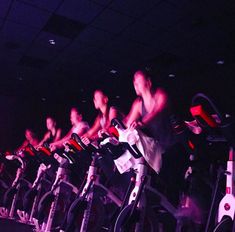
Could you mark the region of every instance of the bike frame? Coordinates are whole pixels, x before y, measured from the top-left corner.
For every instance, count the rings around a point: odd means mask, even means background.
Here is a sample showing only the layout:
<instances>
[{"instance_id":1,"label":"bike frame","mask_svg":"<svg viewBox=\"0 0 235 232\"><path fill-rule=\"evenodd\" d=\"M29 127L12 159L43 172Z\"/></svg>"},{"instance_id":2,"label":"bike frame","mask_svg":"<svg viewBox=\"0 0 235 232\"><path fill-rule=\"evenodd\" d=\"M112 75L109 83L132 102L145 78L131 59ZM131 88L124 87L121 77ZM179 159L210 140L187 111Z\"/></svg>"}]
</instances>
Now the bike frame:
<instances>
[{"instance_id":1,"label":"bike frame","mask_svg":"<svg viewBox=\"0 0 235 232\"><path fill-rule=\"evenodd\" d=\"M97 161L97 154L95 154L92 159L93 159L90 166L88 170L87 180L83 189L80 195L81 199L83 197L84 199L87 203L87 207L84 212L80 230L80 232L85 232L87 231L90 214L91 210L92 202L94 198L94 193L95 195L94 189L98 187L105 191L106 195L110 199L119 207L121 206L122 202L116 195L102 184L100 182L100 176L98 172Z\"/></svg>"},{"instance_id":2,"label":"bike frame","mask_svg":"<svg viewBox=\"0 0 235 232\"><path fill-rule=\"evenodd\" d=\"M235 207L235 152L233 147L230 147L229 154L229 158L227 162L227 168L225 173L226 175L226 193L225 195L220 202L218 212L218 218L217 222L220 222L224 216L228 216L229 217L234 221Z\"/></svg>"}]
</instances>

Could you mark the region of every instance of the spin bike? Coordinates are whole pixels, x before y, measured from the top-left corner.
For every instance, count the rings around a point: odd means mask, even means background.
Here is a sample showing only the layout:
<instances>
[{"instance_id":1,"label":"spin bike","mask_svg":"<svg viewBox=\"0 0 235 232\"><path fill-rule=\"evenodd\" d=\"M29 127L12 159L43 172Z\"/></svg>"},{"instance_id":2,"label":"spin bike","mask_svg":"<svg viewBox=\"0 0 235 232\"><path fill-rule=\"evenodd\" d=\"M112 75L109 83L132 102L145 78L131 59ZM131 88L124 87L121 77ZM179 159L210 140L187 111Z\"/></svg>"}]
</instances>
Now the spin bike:
<instances>
[{"instance_id":1,"label":"spin bike","mask_svg":"<svg viewBox=\"0 0 235 232\"><path fill-rule=\"evenodd\" d=\"M160 205L164 208L167 212L175 217L177 210L167 199L162 193L155 189L150 185L151 178L148 173L149 168L143 156L144 148L140 145L140 141L137 130L130 130L125 128L122 122L116 119L112 119L112 123L116 128L118 132L119 136L119 142L127 145L127 151L122 155L113 161L117 164L120 163L124 164L126 172L131 167L135 173L134 186L130 193L126 202L126 206L122 209L117 218L114 228L114 232L127 231L132 231L141 232L146 231L151 232L163 231L162 224L158 221L157 216L154 210L151 206L148 201L148 193L156 195ZM120 162L121 158L123 160Z\"/></svg>"},{"instance_id":2,"label":"spin bike","mask_svg":"<svg viewBox=\"0 0 235 232\"><path fill-rule=\"evenodd\" d=\"M23 210L17 209L17 213L20 219L20 222L28 224L33 224L33 218L37 211L37 206L39 202L39 200L45 187L45 184L49 185L52 183L46 177L46 173L50 170L53 163L52 158L49 156L51 155L48 149L44 143L44 146L40 147L37 151L33 146L29 146L27 150L31 155L31 156L35 157L35 161L39 163L39 167L38 168L36 177L34 181L33 182L32 186L26 193L23 202Z\"/></svg>"},{"instance_id":3,"label":"spin bike","mask_svg":"<svg viewBox=\"0 0 235 232\"><path fill-rule=\"evenodd\" d=\"M2 198L4 194L10 186L10 185L12 182L12 177L8 170L7 169L8 165L10 165L8 160L4 157L6 156L5 154L0 152L0 204L2 204Z\"/></svg>"},{"instance_id":4,"label":"spin bike","mask_svg":"<svg viewBox=\"0 0 235 232\"><path fill-rule=\"evenodd\" d=\"M70 207L67 216L67 221L66 225L59 231L64 231L68 232L75 231L86 232L99 231L103 229L107 230L104 220L105 209L104 208L104 199L108 199L118 207L121 207L122 202L118 196L102 184L100 179L99 164L99 159L101 158L103 151L97 146L93 144L86 146L76 134L72 134L72 140L68 141L67 145L78 153L82 151L86 151L90 154L92 154L92 160L88 170L87 176L84 184L77 195L77 197ZM81 215L80 219L78 224L76 221L79 215Z\"/></svg>"},{"instance_id":5,"label":"spin bike","mask_svg":"<svg viewBox=\"0 0 235 232\"><path fill-rule=\"evenodd\" d=\"M35 226L35 230L38 232L49 232L58 228L59 230L60 224L56 228L56 219L58 219L56 213L58 212L58 208L60 203L59 199L65 187L67 192L65 198L69 198L73 194L77 194L79 189L69 182L69 172L70 164L73 164L74 161L71 158L67 153L66 149L62 154L55 153L54 157L59 164L58 168L56 172L56 176L54 181L49 192L45 193L41 198L38 204L38 212L37 216L32 219ZM47 206L50 206L47 218L44 214L47 210ZM61 211L62 211L64 216L66 213L66 207L64 206ZM46 152L50 152L47 148ZM59 221L64 219L62 217ZM51 153L50 156L53 156Z\"/></svg>"},{"instance_id":6,"label":"spin bike","mask_svg":"<svg viewBox=\"0 0 235 232\"><path fill-rule=\"evenodd\" d=\"M225 195L220 201L217 213L217 224L212 232L235 232L235 169L235 137L233 129L233 122L222 115L219 111L215 105L212 100L205 95L200 93L193 97L192 103L193 107L190 108L191 113L195 118L201 126L202 128L209 127L215 130L219 130L223 137L215 140L220 141L227 142L229 146L229 150L226 170L220 171L218 175L214 192L212 199L210 210L205 231L208 232L210 231L212 217L214 209L216 206L216 200L218 196L218 193L220 178L222 174L226 175L226 182ZM203 105L196 105L197 99L203 99L207 101L216 114L218 119L217 121L201 106ZM209 141L213 142L214 138L208 138Z\"/></svg>"},{"instance_id":7,"label":"spin bike","mask_svg":"<svg viewBox=\"0 0 235 232\"><path fill-rule=\"evenodd\" d=\"M20 166L17 169L15 178L10 189L5 193L4 198L5 204L7 204L6 206L0 208L0 216L4 218L14 219L15 217L15 215L17 203L19 196L19 192L22 185L22 182L26 182L30 187L30 183L23 178L24 176L24 171L26 167L26 165L22 158L18 156L14 155L8 155L7 154L6 159L14 161L19 161L17 162ZM12 194L12 199L10 204L10 208L8 208L7 203L6 202L10 200L8 199Z\"/></svg>"}]
</instances>

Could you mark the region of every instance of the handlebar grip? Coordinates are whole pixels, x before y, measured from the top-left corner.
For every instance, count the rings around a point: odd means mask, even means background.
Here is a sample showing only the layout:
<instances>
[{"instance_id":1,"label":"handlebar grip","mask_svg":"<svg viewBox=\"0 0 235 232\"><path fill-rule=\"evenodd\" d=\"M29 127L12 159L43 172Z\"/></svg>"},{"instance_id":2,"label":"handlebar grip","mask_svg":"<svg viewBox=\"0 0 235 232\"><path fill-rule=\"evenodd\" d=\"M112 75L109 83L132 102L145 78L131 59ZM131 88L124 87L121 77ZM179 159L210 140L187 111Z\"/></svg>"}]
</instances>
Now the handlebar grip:
<instances>
[{"instance_id":1,"label":"handlebar grip","mask_svg":"<svg viewBox=\"0 0 235 232\"><path fill-rule=\"evenodd\" d=\"M44 146L39 148L39 152L41 152L47 156L51 156L52 155L51 151L46 147Z\"/></svg>"},{"instance_id":2,"label":"handlebar grip","mask_svg":"<svg viewBox=\"0 0 235 232\"><path fill-rule=\"evenodd\" d=\"M119 119L117 118L113 118L111 121L111 125L115 126L119 126L117 127L121 129L126 129L126 127L123 122Z\"/></svg>"},{"instance_id":3,"label":"handlebar grip","mask_svg":"<svg viewBox=\"0 0 235 232\"><path fill-rule=\"evenodd\" d=\"M198 117L202 118L210 127L215 128L217 127L217 124L213 117L208 113L205 111L201 105L196 105L198 106L194 106L190 108L190 111L193 117L197 118Z\"/></svg>"},{"instance_id":4,"label":"handlebar grip","mask_svg":"<svg viewBox=\"0 0 235 232\"><path fill-rule=\"evenodd\" d=\"M79 145L81 144L77 143L78 142L73 139L69 139L71 140L67 140L69 141L65 144L70 148L68 149L73 149L74 151L74 149L79 152L83 150L85 150Z\"/></svg>"},{"instance_id":5,"label":"handlebar grip","mask_svg":"<svg viewBox=\"0 0 235 232\"><path fill-rule=\"evenodd\" d=\"M75 133L74 132L71 136L72 139L76 141L83 150L86 150L86 146L82 141L80 137Z\"/></svg>"},{"instance_id":6,"label":"handlebar grip","mask_svg":"<svg viewBox=\"0 0 235 232\"><path fill-rule=\"evenodd\" d=\"M86 150L92 152L98 151L96 150L99 149L90 143L87 147L84 143L83 143L81 139L77 134L73 133L71 136L72 139L76 141L78 145L83 149L81 150Z\"/></svg>"},{"instance_id":7,"label":"handlebar grip","mask_svg":"<svg viewBox=\"0 0 235 232\"><path fill-rule=\"evenodd\" d=\"M142 154L138 148L136 144L132 145L130 145L132 152L131 150L131 154L136 158L138 158L142 157Z\"/></svg>"}]
</instances>

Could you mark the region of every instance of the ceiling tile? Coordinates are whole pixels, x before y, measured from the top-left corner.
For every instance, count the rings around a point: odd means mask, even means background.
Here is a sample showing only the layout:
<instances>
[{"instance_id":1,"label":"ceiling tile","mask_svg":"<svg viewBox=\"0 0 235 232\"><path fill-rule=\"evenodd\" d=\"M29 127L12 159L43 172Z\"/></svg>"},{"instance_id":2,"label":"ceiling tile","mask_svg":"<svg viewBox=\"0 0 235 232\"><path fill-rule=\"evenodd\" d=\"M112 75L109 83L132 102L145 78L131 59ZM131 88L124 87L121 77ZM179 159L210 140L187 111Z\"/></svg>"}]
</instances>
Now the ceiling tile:
<instances>
[{"instance_id":1,"label":"ceiling tile","mask_svg":"<svg viewBox=\"0 0 235 232\"><path fill-rule=\"evenodd\" d=\"M109 5L113 0L91 0L92 2L105 6Z\"/></svg>"},{"instance_id":2,"label":"ceiling tile","mask_svg":"<svg viewBox=\"0 0 235 232\"><path fill-rule=\"evenodd\" d=\"M121 60L125 60L129 63L130 60L135 60L139 62L145 59L153 54L154 52L153 48L145 46L145 45L132 41L128 41L123 37L120 36L114 40L109 43L103 50L106 52L106 56L110 58L108 59L113 59L113 58L117 59L116 61L117 65Z\"/></svg>"},{"instance_id":3,"label":"ceiling tile","mask_svg":"<svg viewBox=\"0 0 235 232\"><path fill-rule=\"evenodd\" d=\"M130 57L125 55L122 54L124 53L118 53L111 50L111 48L107 48L107 49L102 51L96 52L92 55L92 57L94 60L98 60L103 63L107 65L106 73L109 73L110 75L110 71L113 69L118 71L118 73L124 73L128 70L133 69L131 68L136 67L139 62L135 59L130 59Z\"/></svg>"},{"instance_id":4,"label":"ceiling tile","mask_svg":"<svg viewBox=\"0 0 235 232\"><path fill-rule=\"evenodd\" d=\"M180 1L176 0L168 0L166 1L176 7L180 8L183 7L188 4L191 5L195 4L196 2L196 5L198 1L199 2L202 0L195 1L181 0Z\"/></svg>"},{"instance_id":5,"label":"ceiling tile","mask_svg":"<svg viewBox=\"0 0 235 232\"><path fill-rule=\"evenodd\" d=\"M19 60L22 56L22 54L10 51L5 49L5 50L1 48L0 58L1 66L3 67L7 65L9 65L9 63L12 65L16 65Z\"/></svg>"},{"instance_id":6,"label":"ceiling tile","mask_svg":"<svg viewBox=\"0 0 235 232\"><path fill-rule=\"evenodd\" d=\"M80 22L66 17L61 15L56 14L52 14L51 16L43 28L44 31L49 32L53 34L65 37L71 39L73 39L78 36L81 31L86 27L86 25Z\"/></svg>"},{"instance_id":7,"label":"ceiling tile","mask_svg":"<svg viewBox=\"0 0 235 232\"><path fill-rule=\"evenodd\" d=\"M30 56L39 58L43 59L50 60L59 54L59 51L55 49L53 48L55 47L49 47L37 44L38 45L35 45L34 42L29 50L27 50L27 55Z\"/></svg>"},{"instance_id":8,"label":"ceiling tile","mask_svg":"<svg viewBox=\"0 0 235 232\"><path fill-rule=\"evenodd\" d=\"M6 21L1 31L0 32L0 40L2 44L9 43L14 43L17 45L18 43L18 49L17 47L16 51L22 51L26 49L30 44L33 40L38 32L38 30L34 28L29 27L24 25L17 24L9 21Z\"/></svg>"},{"instance_id":9,"label":"ceiling tile","mask_svg":"<svg viewBox=\"0 0 235 232\"><path fill-rule=\"evenodd\" d=\"M0 18L4 18L6 15L10 5L11 1L12 0L1 0L0 3Z\"/></svg>"},{"instance_id":10,"label":"ceiling tile","mask_svg":"<svg viewBox=\"0 0 235 232\"><path fill-rule=\"evenodd\" d=\"M51 48L55 50L60 50L67 46L70 42L71 44L71 39L63 37L53 34L49 32L41 31L40 33L34 41L34 46L41 46L46 47L50 49ZM54 42L55 44L52 43Z\"/></svg>"},{"instance_id":11,"label":"ceiling tile","mask_svg":"<svg viewBox=\"0 0 235 232\"><path fill-rule=\"evenodd\" d=\"M28 67L40 70L49 64L48 60L36 57L25 55L23 56L22 56L18 63L19 66Z\"/></svg>"},{"instance_id":12,"label":"ceiling tile","mask_svg":"<svg viewBox=\"0 0 235 232\"><path fill-rule=\"evenodd\" d=\"M0 29L3 24L3 19L0 18Z\"/></svg>"},{"instance_id":13,"label":"ceiling tile","mask_svg":"<svg viewBox=\"0 0 235 232\"><path fill-rule=\"evenodd\" d=\"M59 58L57 59L64 63L68 62L77 63L81 61L97 50L97 48L88 45L83 43L83 42L78 40L74 40L72 44L71 44L61 53Z\"/></svg>"},{"instance_id":14,"label":"ceiling tile","mask_svg":"<svg viewBox=\"0 0 235 232\"><path fill-rule=\"evenodd\" d=\"M85 43L98 47L102 47L107 44L107 42L114 38L114 35L105 31L101 30L92 27L88 27L79 35L78 39L84 42Z\"/></svg>"},{"instance_id":15,"label":"ceiling tile","mask_svg":"<svg viewBox=\"0 0 235 232\"><path fill-rule=\"evenodd\" d=\"M114 0L109 6L109 8L127 15L134 17L140 17L148 13L148 12L154 5L158 4L161 0L150 0L146 1L140 0Z\"/></svg>"},{"instance_id":16,"label":"ceiling tile","mask_svg":"<svg viewBox=\"0 0 235 232\"><path fill-rule=\"evenodd\" d=\"M8 16L8 19L18 23L41 29L46 23L48 20L51 14L48 12L29 5L27 4L21 3L23 2L14 1Z\"/></svg>"},{"instance_id":17,"label":"ceiling tile","mask_svg":"<svg viewBox=\"0 0 235 232\"><path fill-rule=\"evenodd\" d=\"M33 5L39 8L47 10L53 12L59 5L63 0L48 0L50 1L46 0L17 0L23 2L23 3L27 3L31 5Z\"/></svg>"},{"instance_id":18,"label":"ceiling tile","mask_svg":"<svg viewBox=\"0 0 235 232\"><path fill-rule=\"evenodd\" d=\"M62 15L67 17L81 22L87 24L91 22L103 9L103 7L91 1L85 0L78 0L80 1L74 0L70 0L68 1L64 1L63 3L57 11L58 14Z\"/></svg>"},{"instance_id":19,"label":"ceiling tile","mask_svg":"<svg viewBox=\"0 0 235 232\"><path fill-rule=\"evenodd\" d=\"M157 28L162 27L166 28L176 23L182 16L182 12L180 12L177 8L166 2L163 2L162 0L162 2L153 8L152 9L150 12L140 19L144 22L157 27Z\"/></svg>"},{"instance_id":20,"label":"ceiling tile","mask_svg":"<svg viewBox=\"0 0 235 232\"><path fill-rule=\"evenodd\" d=\"M159 39L162 35L164 32L160 30L158 30L154 27L148 24L144 23L140 21L136 21L136 22L132 24L123 31L121 35L127 39L144 44L144 45L149 46L155 41Z\"/></svg>"},{"instance_id":21,"label":"ceiling tile","mask_svg":"<svg viewBox=\"0 0 235 232\"><path fill-rule=\"evenodd\" d=\"M130 17L120 14L108 9L106 9L98 16L92 24L92 26L102 29L108 32L116 34L120 33L120 32L134 21L134 19Z\"/></svg>"}]
</instances>

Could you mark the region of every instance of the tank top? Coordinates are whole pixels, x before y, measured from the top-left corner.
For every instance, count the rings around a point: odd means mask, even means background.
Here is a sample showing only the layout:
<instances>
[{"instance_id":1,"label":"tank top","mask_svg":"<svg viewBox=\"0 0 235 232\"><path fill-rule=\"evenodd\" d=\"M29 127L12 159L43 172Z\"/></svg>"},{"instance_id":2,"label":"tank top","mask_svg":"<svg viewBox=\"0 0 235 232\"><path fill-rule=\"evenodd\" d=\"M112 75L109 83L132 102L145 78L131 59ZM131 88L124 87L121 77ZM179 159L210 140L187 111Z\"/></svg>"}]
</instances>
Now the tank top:
<instances>
[{"instance_id":1,"label":"tank top","mask_svg":"<svg viewBox=\"0 0 235 232\"><path fill-rule=\"evenodd\" d=\"M80 122L76 124L78 125L74 126L73 125L72 132L73 133L80 134L82 130L84 132L85 132L89 130L89 124L87 122L83 121Z\"/></svg>"},{"instance_id":2,"label":"tank top","mask_svg":"<svg viewBox=\"0 0 235 232\"><path fill-rule=\"evenodd\" d=\"M116 118L120 119L121 121L124 117L123 113L116 107L112 106L110 107L109 108L108 113L109 114L105 115L100 114L100 125L102 129L104 129L108 119L110 111L110 109L115 109L117 111L117 115Z\"/></svg>"},{"instance_id":3,"label":"tank top","mask_svg":"<svg viewBox=\"0 0 235 232\"><path fill-rule=\"evenodd\" d=\"M159 112L157 116L143 128L143 131L146 135L155 139L159 142L163 149L165 150L175 143L173 133L170 122L170 111L169 102L167 106L167 107L160 112ZM141 113L142 118L146 115L148 114L142 98L141 97L142 105Z\"/></svg>"},{"instance_id":4,"label":"tank top","mask_svg":"<svg viewBox=\"0 0 235 232\"><path fill-rule=\"evenodd\" d=\"M56 136L58 130L57 129L55 133L54 136L50 130L49 132L50 136L49 137L45 142L49 144L53 142Z\"/></svg>"}]
</instances>

